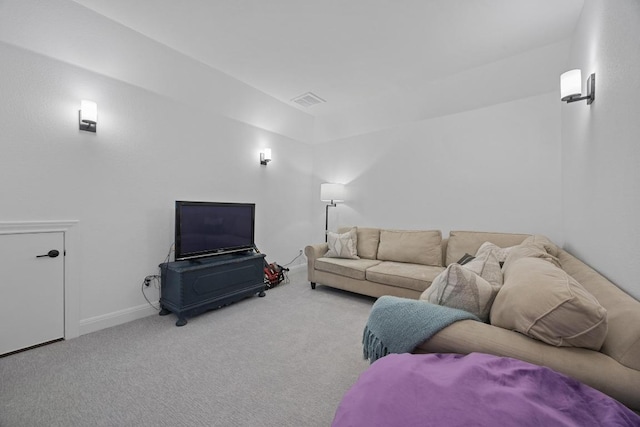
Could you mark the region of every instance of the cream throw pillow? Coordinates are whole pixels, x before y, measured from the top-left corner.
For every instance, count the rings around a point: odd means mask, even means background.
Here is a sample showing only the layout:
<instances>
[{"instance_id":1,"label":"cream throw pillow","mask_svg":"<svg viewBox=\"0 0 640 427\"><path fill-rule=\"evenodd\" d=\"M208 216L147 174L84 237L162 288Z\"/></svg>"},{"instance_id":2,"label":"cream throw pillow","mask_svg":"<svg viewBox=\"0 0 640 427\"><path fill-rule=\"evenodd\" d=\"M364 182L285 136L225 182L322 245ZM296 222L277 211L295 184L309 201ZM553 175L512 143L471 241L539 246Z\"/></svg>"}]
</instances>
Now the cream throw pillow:
<instances>
[{"instance_id":1,"label":"cream throw pillow","mask_svg":"<svg viewBox=\"0 0 640 427\"><path fill-rule=\"evenodd\" d=\"M499 263L493 251L485 251L481 256L462 266L456 263L451 264L433 280L432 285L422 293L420 299L435 304L464 310L477 316L481 320L487 323L492 304L502 284L502 275Z\"/></svg>"},{"instance_id":2,"label":"cream throw pillow","mask_svg":"<svg viewBox=\"0 0 640 427\"><path fill-rule=\"evenodd\" d=\"M555 346L571 346L599 350L604 342L607 332L607 313L604 307L571 276L544 258L526 257L510 262L504 273L504 284L495 299L490 315L492 325L516 331Z\"/></svg>"},{"instance_id":3,"label":"cream throw pillow","mask_svg":"<svg viewBox=\"0 0 640 427\"><path fill-rule=\"evenodd\" d=\"M327 233L328 252L323 256L333 258L360 259L357 253L357 230L355 226L347 232L342 234L331 232Z\"/></svg>"}]
</instances>

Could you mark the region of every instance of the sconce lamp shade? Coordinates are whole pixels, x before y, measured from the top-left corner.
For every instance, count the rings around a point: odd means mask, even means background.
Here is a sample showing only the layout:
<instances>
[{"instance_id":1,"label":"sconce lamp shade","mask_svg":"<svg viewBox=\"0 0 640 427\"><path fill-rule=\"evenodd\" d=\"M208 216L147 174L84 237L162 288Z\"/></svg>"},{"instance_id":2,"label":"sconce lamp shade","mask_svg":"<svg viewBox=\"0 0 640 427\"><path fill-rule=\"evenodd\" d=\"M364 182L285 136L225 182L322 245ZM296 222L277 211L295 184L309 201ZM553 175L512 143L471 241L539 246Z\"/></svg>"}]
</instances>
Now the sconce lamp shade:
<instances>
[{"instance_id":1,"label":"sconce lamp shade","mask_svg":"<svg viewBox=\"0 0 640 427\"><path fill-rule=\"evenodd\" d=\"M94 101L82 100L81 105L79 112L79 129L91 132L96 132L97 124L97 105Z\"/></svg>"},{"instance_id":2,"label":"sconce lamp shade","mask_svg":"<svg viewBox=\"0 0 640 427\"><path fill-rule=\"evenodd\" d=\"M344 201L344 184L328 183L322 183L321 186L321 200L327 202L335 203Z\"/></svg>"},{"instance_id":3,"label":"sconce lamp shade","mask_svg":"<svg viewBox=\"0 0 640 427\"><path fill-rule=\"evenodd\" d=\"M260 162L262 165L266 165L272 160L272 156L271 149L269 148L265 148L260 154Z\"/></svg>"},{"instance_id":4,"label":"sconce lamp shade","mask_svg":"<svg viewBox=\"0 0 640 427\"><path fill-rule=\"evenodd\" d=\"M586 100L588 105L592 104L595 99L595 73L590 74L586 82L586 95L582 97L582 84L581 69L575 69L566 72L561 75L561 100L570 103Z\"/></svg>"},{"instance_id":5,"label":"sconce lamp shade","mask_svg":"<svg viewBox=\"0 0 640 427\"><path fill-rule=\"evenodd\" d=\"M561 76L561 101L567 101L567 100L577 96L581 96L582 90L582 84L581 69L576 69L565 72Z\"/></svg>"}]
</instances>

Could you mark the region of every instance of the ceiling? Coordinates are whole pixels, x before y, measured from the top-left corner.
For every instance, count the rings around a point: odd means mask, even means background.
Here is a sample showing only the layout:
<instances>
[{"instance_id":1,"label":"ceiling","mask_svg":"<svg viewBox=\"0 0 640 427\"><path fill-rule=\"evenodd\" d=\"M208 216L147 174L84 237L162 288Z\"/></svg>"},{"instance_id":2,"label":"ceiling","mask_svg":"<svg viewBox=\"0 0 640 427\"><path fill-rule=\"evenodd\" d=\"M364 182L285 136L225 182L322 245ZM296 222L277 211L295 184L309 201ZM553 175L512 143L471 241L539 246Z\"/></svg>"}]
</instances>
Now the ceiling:
<instances>
[{"instance_id":1,"label":"ceiling","mask_svg":"<svg viewBox=\"0 0 640 427\"><path fill-rule=\"evenodd\" d=\"M85 6L144 35L238 79L280 100L315 116L334 113L342 109L365 103L373 97L410 92L441 78L563 40L571 36L583 5L582 0L213 0L74 0ZM292 102L292 98L310 91L327 101L307 108Z\"/></svg>"}]
</instances>

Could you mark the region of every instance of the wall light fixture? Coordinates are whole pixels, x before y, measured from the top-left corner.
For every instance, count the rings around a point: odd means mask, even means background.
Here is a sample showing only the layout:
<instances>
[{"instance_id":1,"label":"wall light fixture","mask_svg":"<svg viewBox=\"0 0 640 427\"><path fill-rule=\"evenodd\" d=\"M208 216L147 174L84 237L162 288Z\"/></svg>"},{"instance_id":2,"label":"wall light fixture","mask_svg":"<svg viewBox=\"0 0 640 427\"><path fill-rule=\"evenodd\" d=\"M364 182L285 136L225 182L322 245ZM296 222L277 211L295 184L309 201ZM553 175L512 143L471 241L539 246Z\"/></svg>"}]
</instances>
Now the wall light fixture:
<instances>
[{"instance_id":1,"label":"wall light fixture","mask_svg":"<svg viewBox=\"0 0 640 427\"><path fill-rule=\"evenodd\" d=\"M595 73L593 73L588 77L586 87L587 85L587 96L582 96L582 84L581 69L575 69L566 72L561 75L561 101L565 101L568 103L574 102L582 100L587 100L587 104L591 104L595 98Z\"/></svg>"},{"instance_id":2,"label":"wall light fixture","mask_svg":"<svg viewBox=\"0 0 640 427\"><path fill-rule=\"evenodd\" d=\"M266 165L272 160L272 156L271 149L269 148L265 148L260 154L260 164L262 165Z\"/></svg>"},{"instance_id":3,"label":"wall light fixture","mask_svg":"<svg viewBox=\"0 0 640 427\"><path fill-rule=\"evenodd\" d=\"M79 112L79 129L95 133L97 128L97 105L94 101L81 100L81 106Z\"/></svg>"}]
</instances>

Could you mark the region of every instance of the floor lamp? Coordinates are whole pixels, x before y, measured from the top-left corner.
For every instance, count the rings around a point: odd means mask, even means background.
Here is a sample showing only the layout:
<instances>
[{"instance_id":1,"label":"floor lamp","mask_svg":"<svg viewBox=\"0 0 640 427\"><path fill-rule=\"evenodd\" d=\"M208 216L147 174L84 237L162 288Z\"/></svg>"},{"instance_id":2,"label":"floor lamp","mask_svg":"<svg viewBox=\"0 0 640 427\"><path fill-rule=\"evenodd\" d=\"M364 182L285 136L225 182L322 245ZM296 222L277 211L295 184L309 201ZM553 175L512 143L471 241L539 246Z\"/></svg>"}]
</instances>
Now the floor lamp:
<instances>
[{"instance_id":1,"label":"floor lamp","mask_svg":"<svg viewBox=\"0 0 640 427\"><path fill-rule=\"evenodd\" d=\"M336 203L344 201L344 184L328 183L322 183L321 186L321 201L330 203L326 205L325 212L325 242L327 242L328 224L328 215L329 207L336 207Z\"/></svg>"}]
</instances>

